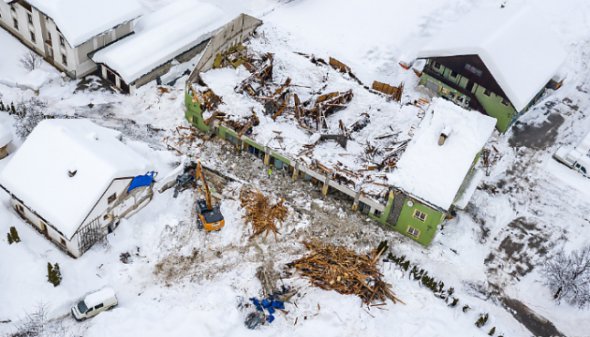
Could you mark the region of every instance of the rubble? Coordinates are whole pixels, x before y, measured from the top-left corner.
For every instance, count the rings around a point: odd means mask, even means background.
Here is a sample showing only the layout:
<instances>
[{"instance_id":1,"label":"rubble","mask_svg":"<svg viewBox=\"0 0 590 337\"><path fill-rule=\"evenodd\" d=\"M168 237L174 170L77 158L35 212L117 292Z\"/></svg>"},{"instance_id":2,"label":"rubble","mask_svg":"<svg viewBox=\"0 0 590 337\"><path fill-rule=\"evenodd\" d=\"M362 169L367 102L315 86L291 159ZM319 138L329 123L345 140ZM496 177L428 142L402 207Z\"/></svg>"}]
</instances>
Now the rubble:
<instances>
[{"instance_id":1,"label":"rubble","mask_svg":"<svg viewBox=\"0 0 590 337\"><path fill-rule=\"evenodd\" d=\"M240 192L241 206L245 208L246 212L244 217L247 222L251 223L253 230L252 238L264 234L264 238L270 233L274 233L275 239L278 232L277 223L285 220L288 214L288 210L284 205L284 199L281 198L278 203L271 205L271 200L261 192L251 187L243 187Z\"/></svg>"},{"instance_id":2,"label":"rubble","mask_svg":"<svg viewBox=\"0 0 590 337\"><path fill-rule=\"evenodd\" d=\"M372 85L372 89L378 92L386 95L396 101L399 102L401 101L401 97L403 93L404 88L404 84L402 83L397 87L389 85L389 84L377 81L374 81Z\"/></svg>"},{"instance_id":3,"label":"rubble","mask_svg":"<svg viewBox=\"0 0 590 337\"><path fill-rule=\"evenodd\" d=\"M310 241L305 243L306 248L310 251L309 254L287 265L288 268L294 268L303 276L309 279L311 284L325 290L333 290L346 295L354 294L361 298L364 304L369 305L377 301L383 302L388 298L394 303L404 303L397 298L391 289L391 285L382 280L382 275L376 266L382 254L388 249L386 242L382 242L377 249L366 255L360 255L355 252L344 247L327 244L316 241Z\"/></svg>"}]
</instances>

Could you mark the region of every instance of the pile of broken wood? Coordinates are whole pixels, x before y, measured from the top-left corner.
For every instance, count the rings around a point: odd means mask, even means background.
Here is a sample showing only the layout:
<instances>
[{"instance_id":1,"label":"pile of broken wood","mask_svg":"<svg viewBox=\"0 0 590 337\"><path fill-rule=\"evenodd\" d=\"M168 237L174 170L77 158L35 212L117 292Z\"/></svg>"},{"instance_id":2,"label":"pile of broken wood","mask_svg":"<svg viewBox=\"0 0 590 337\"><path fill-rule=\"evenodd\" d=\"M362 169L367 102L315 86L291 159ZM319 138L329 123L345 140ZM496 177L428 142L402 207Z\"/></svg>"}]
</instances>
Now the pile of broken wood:
<instances>
[{"instance_id":1,"label":"pile of broken wood","mask_svg":"<svg viewBox=\"0 0 590 337\"><path fill-rule=\"evenodd\" d=\"M342 294L354 294L361 298L364 304L369 305L374 302L379 301L383 303L386 299L390 299L394 303L401 302L391 290L391 285L382 280L382 275L377 267L377 263L382 254L387 250L387 245L383 242L368 255L360 255L353 251L341 246L326 244L316 241L305 242L306 247L311 253L287 265L288 268L295 268L300 274L309 279L311 284L325 290L334 290Z\"/></svg>"},{"instance_id":2,"label":"pile of broken wood","mask_svg":"<svg viewBox=\"0 0 590 337\"><path fill-rule=\"evenodd\" d=\"M284 199L280 199L279 202L273 204L270 199L260 191L250 187L243 187L240 192L241 206L246 209L245 220L252 224L253 232L251 238L264 234L264 238L270 233L274 233L275 239L278 232L277 224L284 221L288 214L287 208L284 205Z\"/></svg>"}]
</instances>

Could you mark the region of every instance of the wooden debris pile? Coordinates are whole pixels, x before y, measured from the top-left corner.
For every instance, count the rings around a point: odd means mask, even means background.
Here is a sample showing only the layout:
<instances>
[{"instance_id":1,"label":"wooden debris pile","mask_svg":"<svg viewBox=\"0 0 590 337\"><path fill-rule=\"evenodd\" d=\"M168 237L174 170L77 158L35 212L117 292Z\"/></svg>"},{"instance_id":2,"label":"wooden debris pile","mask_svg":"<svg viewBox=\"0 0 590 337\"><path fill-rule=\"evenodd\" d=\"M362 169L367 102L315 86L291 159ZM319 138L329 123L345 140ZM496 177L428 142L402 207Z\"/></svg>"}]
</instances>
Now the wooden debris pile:
<instances>
[{"instance_id":1,"label":"wooden debris pile","mask_svg":"<svg viewBox=\"0 0 590 337\"><path fill-rule=\"evenodd\" d=\"M402 101L401 100L401 97L403 93L404 88L404 84L402 83L397 87L390 85L389 84L377 81L374 81L372 85L372 89L389 97L398 102Z\"/></svg>"},{"instance_id":2,"label":"wooden debris pile","mask_svg":"<svg viewBox=\"0 0 590 337\"><path fill-rule=\"evenodd\" d=\"M252 238L264 234L264 238L270 233L274 233L275 239L278 232L277 223L283 222L286 218L288 214L287 208L284 205L284 199L280 199L278 203L272 204L268 197L258 190L248 187L241 188L240 194L241 206L245 208L246 212L245 219L247 222L251 223L253 230Z\"/></svg>"},{"instance_id":3,"label":"wooden debris pile","mask_svg":"<svg viewBox=\"0 0 590 337\"><path fill-rule=\"evenodd\" d=\"M217 54L213 64L214 69L227 67L231 67L236 68L243 64L246 65L249 58L247 52L247 48L242 44L238 44L231 47L223 53Z\"/></svg>"},{"instance_id":4,"label":"wooden debris pile","mask_svg":"<svg viewBox=\"0 0 590 337\"><path fill-rule=\"evenodd\" d=\"M341 246L326 244L316 241L305 242L306 247L311 253L287 265L288 268L295 268L300 274L309 279L311 284L325 290L334 290L341 294L350 295L356 295L361 298L364 304L368 305L377 301L383 302L388 298L394 303L401 302L391 290L391 285L382 280L382 275L377 267L378 260L387 249L385 242L381 243L378 248L367 255L359 255L353 251Z\"/></svg>"},{"instance_id":5,"label":"wooden debris pile","mask_svg":"<svg viewBox=\"0 0 590 337\"><path fill-rule=\"evenodd\" d=\"M352 89L344 92L332 92L313 97L304 102L300 102L298 96L294 94L295 104L294 108L295 112L295 116L302 128L318 131L327 130L328 126L326 122L326 118L338 111L346 108L353 98L353 94Z\"/></svg>"}]
</instances>

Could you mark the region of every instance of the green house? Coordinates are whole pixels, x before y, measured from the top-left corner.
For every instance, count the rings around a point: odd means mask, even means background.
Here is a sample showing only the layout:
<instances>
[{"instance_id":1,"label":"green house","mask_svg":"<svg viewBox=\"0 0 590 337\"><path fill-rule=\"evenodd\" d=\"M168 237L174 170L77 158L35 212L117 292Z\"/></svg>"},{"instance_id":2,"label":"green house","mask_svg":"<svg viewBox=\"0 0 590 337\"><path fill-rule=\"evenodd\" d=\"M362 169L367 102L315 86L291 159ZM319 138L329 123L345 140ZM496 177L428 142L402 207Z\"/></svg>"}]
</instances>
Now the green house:
<instances>
[{"instance_id":1,"label":"green house","mask_svg":"<svg viewBox=\"0 0 590 337\"><path fill-rule=\"evenodd\" d=\"M439 225L456 209L463 209L468 203L483 175L476 167L482 150L494 130L496 119L466 110L448 101L437 98L432 103L416 132L393 172L388 175L388 181L396 190L387 223L393 224L394 229L424 244L431 243Z\"/></svg>"},{"instance_id":2,"label":"green house","mask_svg":"<svg viewBox=\"0 0 590 337\"><path fill-rule=\"evenodd\" d=\"M504 8L486 8L473 12L446 29L442 30L419 52L415 67L421 74L420 84L440 96L452 101L460 106L477 110L497 119L497 129L504 133L518 117L532 106L540 99L547 88L557 89L563 81L557 73L567 54L542 19L542 15L527 7L508 6Z\"/></svg>"}]
</instances>

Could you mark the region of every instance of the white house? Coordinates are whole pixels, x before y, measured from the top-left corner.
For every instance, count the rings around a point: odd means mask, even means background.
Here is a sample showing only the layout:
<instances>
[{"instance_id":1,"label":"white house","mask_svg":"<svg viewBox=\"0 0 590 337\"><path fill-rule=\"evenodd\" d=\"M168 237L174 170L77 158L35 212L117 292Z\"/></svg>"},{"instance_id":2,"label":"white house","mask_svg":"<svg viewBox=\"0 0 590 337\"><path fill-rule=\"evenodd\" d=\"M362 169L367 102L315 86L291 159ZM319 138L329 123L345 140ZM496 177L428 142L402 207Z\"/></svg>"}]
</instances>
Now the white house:
<instances>
[{"instance_id":1,"label":"white house","mask_svg":"<svg viewBox=\"0 0 590 337\"><path fill-rule=\"evenodd\" d=\"M113 42L133 33L133 20L142 14L142 6L135 0L20 0L0 0L0 26L12 34L54 66L74 78L80 78L96 71L96 64L90 59L89 54Z\"/></svg>"},{"instance_id":2,"label":"white house","mask_svg":"<svg viewBox=\"0 0 590 337\"><path fill-rule=\"evenodd\" d=\"M29 222L41 233L58 246L75 257L79 257L97 241L116 227L121 219L130 215L148 203L152 196L153 174L148 174L150 166L147 160L122 142L120 133L97 125L85 119L72 119L58 120L43 120L33 131L12 157L0 174L0 185L11 197L11 204L19 215Z\"/></svg>"},{"instance_id":3,"label":"white house","mask_svg":"<svg viewBox=\"0 0 590 337\"><path fill-rule=\"evenodd\" d=\"M228 21L222 10L215 6L210 4L192 0L177 0L151 13L144 15L137 21L134 34L100 50L92 56L92 60L100 66L102 77L112 83L124 92L132 92L136 88L166 75L176 63L184 63L193 58L206 47L207 43L215 31Z\"/></svg>"}]
</instances>

